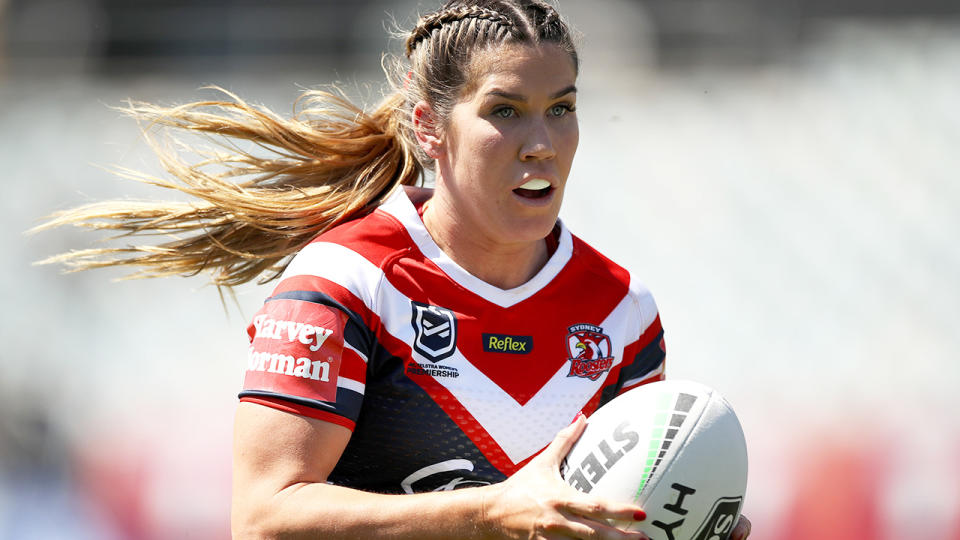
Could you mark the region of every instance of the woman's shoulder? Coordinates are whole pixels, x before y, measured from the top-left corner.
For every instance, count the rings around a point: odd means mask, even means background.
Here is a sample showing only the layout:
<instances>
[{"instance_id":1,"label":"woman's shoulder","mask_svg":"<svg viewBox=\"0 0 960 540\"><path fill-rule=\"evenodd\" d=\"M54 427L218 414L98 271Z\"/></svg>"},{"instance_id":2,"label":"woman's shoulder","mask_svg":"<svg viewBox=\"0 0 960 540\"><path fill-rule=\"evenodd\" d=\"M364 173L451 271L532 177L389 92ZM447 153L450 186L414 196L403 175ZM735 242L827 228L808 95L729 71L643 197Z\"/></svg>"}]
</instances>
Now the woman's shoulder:
<instances>
[{"instance_id":1,"label":"woman's shoulder","mask_svg":"<svg viewBox=\"0 0 960 540\"><path fill-rule=\"evenodd\" d=\"M337 225L316 237L293 257L280 279L281 284L295 278L299 281L322 279L318 283L343 287L361 296L368 296L381 280L388 265L400 255L410 251L412 243L405 223L396 217L396 212L391 212L389 207L404 203L396 198L406 196L401 191L388 197L380 207Z\"/></svg>"},{"instance_id":2,"label":"woman's shoulder","mask_svg":"<svg viewBox=\"0 0 960 540\"><path fill-rule=\"evenodd\" d=\"M652 315L657 314L657 308L651 291L637 275L625 266L618 263L576 235L572 235L573 245L573 259L577 261L580 270L590 274L589 280L594 283L605 283L625 290L626 295L630 296L637 305L641 312Z\"/></svg>"},{"instance_id":3,"label":"woman's shoulder","mask_svg":"<svg viewBox=\"0 0 960 540\"><path fill-rule=\"evenodd\" d=\"M408 196L409 190L398 189L386 198L382 204L372 210L337 225L319 235L294 258L304 258L309 251L351 251L368 263L381 268L394 254L408 250L412 246L408 229L410 225L403 219L398 219L395 208L410 204L417 199L413 196ZM333 259L331 263L335 262L341 263L346 262Z\"/></svg>"}]
</instances>

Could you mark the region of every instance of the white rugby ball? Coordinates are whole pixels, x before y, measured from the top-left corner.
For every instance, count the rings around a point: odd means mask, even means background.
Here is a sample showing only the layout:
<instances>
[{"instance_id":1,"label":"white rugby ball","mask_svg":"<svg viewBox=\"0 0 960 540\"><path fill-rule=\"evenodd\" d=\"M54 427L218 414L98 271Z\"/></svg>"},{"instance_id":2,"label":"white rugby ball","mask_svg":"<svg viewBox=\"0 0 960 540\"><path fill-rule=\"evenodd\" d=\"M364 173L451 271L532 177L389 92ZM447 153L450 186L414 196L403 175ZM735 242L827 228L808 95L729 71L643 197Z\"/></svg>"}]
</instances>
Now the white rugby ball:
<instances>
[{"instance_id":1,"label":"white rugby ball","mask_svg":"<svg viewBox=\"0 0 960 540\"><path fill-rule=\"evenodd\" d=\"M648 515L644 522L617 522L621 528L644 531L652 540L726 540L741 512L746 487L748 462L745 439L739 420L728 402L711 388L695 382L670 380L648 384L626 392L603 406L588 418L585 431L562 463L561 472L566 482L578 490L613 500L638 504Z\"/></svg>"}]
</instances>

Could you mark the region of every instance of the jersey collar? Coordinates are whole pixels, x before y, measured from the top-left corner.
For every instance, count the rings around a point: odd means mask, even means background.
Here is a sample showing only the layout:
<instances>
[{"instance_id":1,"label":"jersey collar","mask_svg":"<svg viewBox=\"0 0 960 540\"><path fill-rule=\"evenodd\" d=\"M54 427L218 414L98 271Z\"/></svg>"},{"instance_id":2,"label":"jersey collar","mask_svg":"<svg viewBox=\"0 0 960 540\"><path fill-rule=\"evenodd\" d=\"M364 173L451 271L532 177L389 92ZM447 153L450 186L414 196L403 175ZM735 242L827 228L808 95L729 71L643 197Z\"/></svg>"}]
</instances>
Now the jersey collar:
<instances>
[{"instance_id":1,"label":"jersey collar","mask_svg":"<svg viewBox=\"0 0 960 540\"><path fill-rule=\"evenodd\" d=\"M435 264L451 279L460 285L488 301L502 307L509 307L529 298L545 287L560 273L572 256L572 235L561 220L557 220L560 228L559 244L556 250L537 274L523 285L510 289L502 289L483 281L469 273L442 251L427 231L417 210L404 189L397 188L378 209L397 219L407 231L413 241L420 251Z\"/></svg>"}]
</instances>

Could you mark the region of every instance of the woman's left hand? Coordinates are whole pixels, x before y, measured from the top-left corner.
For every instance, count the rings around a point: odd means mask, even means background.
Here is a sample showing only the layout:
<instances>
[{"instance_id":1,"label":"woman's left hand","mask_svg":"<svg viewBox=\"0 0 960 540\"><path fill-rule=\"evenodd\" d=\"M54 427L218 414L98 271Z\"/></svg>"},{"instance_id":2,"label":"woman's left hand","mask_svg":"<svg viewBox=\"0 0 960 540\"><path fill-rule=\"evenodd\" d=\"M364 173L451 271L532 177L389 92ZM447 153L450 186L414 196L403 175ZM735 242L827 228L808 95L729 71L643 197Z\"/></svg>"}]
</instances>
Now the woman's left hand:
<instances>
[{"instance_id":1,"label":"woman's left hand","mask_svg":"<svg viewBox=\"0 0 960 540\"><path fill-rule=\"evenodd\" d=\"M745 516L741 515L738 520L731 534L730 540L745 540L749 535L751 531L751 523Z\"/></svg>"}]
</instances>

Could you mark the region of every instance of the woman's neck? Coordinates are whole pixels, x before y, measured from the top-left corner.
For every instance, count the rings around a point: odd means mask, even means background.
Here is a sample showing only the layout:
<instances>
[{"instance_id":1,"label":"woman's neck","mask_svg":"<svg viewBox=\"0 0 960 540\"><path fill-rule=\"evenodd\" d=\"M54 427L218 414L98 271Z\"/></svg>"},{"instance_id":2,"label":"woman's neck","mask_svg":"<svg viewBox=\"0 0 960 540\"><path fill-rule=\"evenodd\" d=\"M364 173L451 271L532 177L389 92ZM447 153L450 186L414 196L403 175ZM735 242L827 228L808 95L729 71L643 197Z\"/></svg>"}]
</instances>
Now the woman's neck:
<instances>
[{"instance_id":1,"label":"woman's neck","mask_svg":"<svg viewBox=\"0 0 960 540\"><path fill-rule=\"evenodd\" d=\"M479 233L477 228L463 221L456 212L441 200L434 198L426 203L423 213L424 224L428 232L443 252L469 273L485 282L504 290L515 288L527 282L540 271L549 259L548 247L544 239L531 242L505 243L492 240Z\"/></svg>"}]
</instances>

